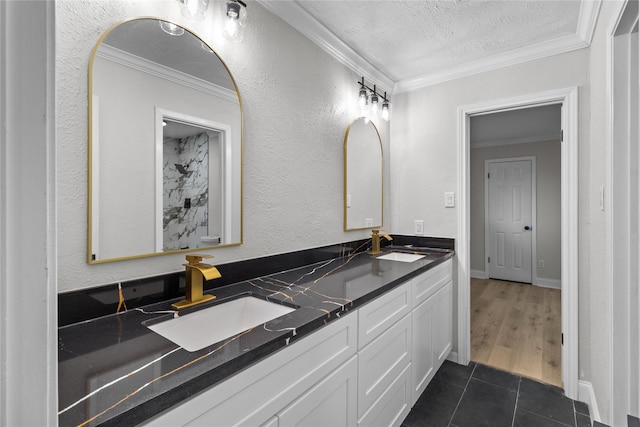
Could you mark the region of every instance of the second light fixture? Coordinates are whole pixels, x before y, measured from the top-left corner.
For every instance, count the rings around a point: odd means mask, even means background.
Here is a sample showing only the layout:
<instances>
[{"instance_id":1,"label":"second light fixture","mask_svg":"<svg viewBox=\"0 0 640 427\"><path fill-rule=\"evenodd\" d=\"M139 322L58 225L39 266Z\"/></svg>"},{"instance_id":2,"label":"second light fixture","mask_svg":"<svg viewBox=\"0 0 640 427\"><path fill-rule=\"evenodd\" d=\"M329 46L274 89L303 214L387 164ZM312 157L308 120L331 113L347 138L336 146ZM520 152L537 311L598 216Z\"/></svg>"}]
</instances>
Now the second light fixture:
<instances>
[{"instance_id":1,"label":"second light fixture","mask_svg":"<svg viewBox=\"0 0 640 427\"><path fill-rule=\"evenodd\" d=\"M371 88L365 84L364 76L358 83L360 86L358 93L358 99L362 115L367 119L376 117L379 115L383 120L388 121L390 120L390 102L385 91L383 96L378 92L374 83L373 88Z\"/></svg>"}]
</instances>

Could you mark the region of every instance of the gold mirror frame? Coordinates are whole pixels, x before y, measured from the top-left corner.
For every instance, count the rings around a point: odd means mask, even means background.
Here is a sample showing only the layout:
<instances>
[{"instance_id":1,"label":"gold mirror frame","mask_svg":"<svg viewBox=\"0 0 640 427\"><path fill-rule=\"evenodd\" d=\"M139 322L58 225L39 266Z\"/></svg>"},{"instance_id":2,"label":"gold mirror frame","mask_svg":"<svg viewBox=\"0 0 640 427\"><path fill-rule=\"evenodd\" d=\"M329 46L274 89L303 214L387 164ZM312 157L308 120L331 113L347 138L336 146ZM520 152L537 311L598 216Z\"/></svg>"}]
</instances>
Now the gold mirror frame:
<instances>
[{"instance_id":1,"label":"gold mirror frame","mask_svg":"<svg viewBox=\"0 0 640 427\"><path fill-rule=\"evenodd\" d=\"M88 166L87 249L87 263L96 264L188 252L196 250L207 250L239 245L243 244L243 158L244 154L243 127L243 115L242 100L236 82L227 65L213 49L210 45L192 31L169 21L155 17L139 17L120 22L114 25L101 35L91 53L89 64L88 93ZM229 176L232 181L229 185L228 190L234 193L226 197L233 199L231 211L236 210L238 214L232 216L233 225L236 229L235 234L239 234L239 240L228 243L224 243L180 249L142 253L130 254L102 259L95 259L93 252L94 237L93 232L94 223L93 210L95 200L92 189L94 184L94 153L93 132L100 126L94 126L94 63L98 50L108 36L115 30L123 25L142 20L153 20L158 23L167 22L180 28L184 29L184 35L188 34L202 43L202 48L207 49L220 63L226 72L230 85L237 96L239 133L239 140L231 140L229 150L235 150L239 152L235 156L231 166L227 166L231 171ZM154 222L156 218L150 218L148 222ZM132 216L137 215L133 211ZM236 148L232 147L237 144Z\"/></svg>"},{"instance_id":2,"label":"gold mirror frame","mask_svg":"<svg viewBox=\"0 0 640 427\"><path fill-rule=\"evenodd\" d=\"M384 157L382 141L378 129L370 120L361 117L354 120L347 129L344 140L344 196L343 203L344 221L344 231L381 228L384 223ZM352 153L351 164L349 156L349 144L350 138L352 145L356 143L369 145L366 149L379 147L380 162L379 193L375 187L371 189L372 194L380 196L379 212L375 212L378 205L376 201L360 210L366 214L361 218L362 222L357 224L358 220L349 217L350 209L359 207L361 203L353 198L353 190L349 184L349 176L353 182L357 177L359 183L358 187L362 188L374 185L378 178L374 176L361 176L368 171L360 167L360 173L356 172L357 153ZM374 132L369 135L364 135L361 130L366 129L369 125ZM361 151L360 161L366 161L366 151ZM374 173L376 166L369 163L365 165L371 168ZM354 140L354 132L356 137L365 138L362 142ZM371 225L367 224L366 216L371 216ZM366 198L366 194L360 194L361 198Z\"/></svg>"}]
</instances>

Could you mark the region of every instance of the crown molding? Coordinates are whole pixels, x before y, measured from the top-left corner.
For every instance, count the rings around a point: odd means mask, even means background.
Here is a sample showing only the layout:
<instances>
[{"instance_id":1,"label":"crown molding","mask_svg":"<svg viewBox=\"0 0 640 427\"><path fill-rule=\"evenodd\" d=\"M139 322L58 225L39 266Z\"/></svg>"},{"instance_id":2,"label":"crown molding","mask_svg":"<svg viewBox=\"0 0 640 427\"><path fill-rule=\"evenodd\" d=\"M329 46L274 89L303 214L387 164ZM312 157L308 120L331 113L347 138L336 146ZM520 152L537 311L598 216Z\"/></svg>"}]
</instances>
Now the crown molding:
<instances>
[{"instance_id":1,"label":"crown molding","mask_svg":"<svg viewBox=\"0 0 640 427\"><path fill-rule=\"evenodd\" d=\"M580 13L578 22L577 33L578 36L589 45L591 44L597 21L601 7L602 0L582 0Z\"/></svg>"},{"instance_id":2,"label":"crown molding","mask_svg":"<svg viewBox=\"0 0 640 427\"><path fill-rule=\"evenodd\" d=\"M587 43L577 34L571 35L535 44L522 48L444 69L415 78L407 79L397 82L394 88L394 93L406 92L419 89L428 86L501 68L515 65L539 59L588 47Z\"/></svg>"},{"instance_id":3,"label":"crown molding","mask_svg":"<svg viewBox=\"0 0 640 427\"><path fill-rule=\"evenodd\" d=\"M103 44L97 52L96 56L115 63L158 77L225 100L234 103L239 104L239 100L236 92L204 80L168 67L132 54L128 52Z\"/></svg>"},{"instance_id":4,"label":"crown molding","mask_svg":"<svg viewBox=\"0 0 640 427\"><path fill-rule=\"evenodd\" d=\"M432 72L413 78L395 81L383 73L329 30L314 17L294 1L270 0L256 0L265 8L308 38L348 68L381 86L392 89L391 93L407 92L440 83L538 59L588 47L591 43L601 6L602 0L582 0L576 33L485 58Z\"/></svg>"},{"instance_id":5,"label":"crown molding","mask_svg":"<svg viewBox=\"0 0 640 427\"><path fill-rule=\"evenodd\" d=\"M396 82L393 93L405 92L419 89L424 87L505 67L519 64L588 47L590 46L601 7L602 0L582 0L576 33L555 39L542 42L511 51L430 73L414 78Z\"/></svg>"},{"instance_id":6,"label":"crown molding","mask_svg":"<svg viewBox=\"0 0 640 427\"><path fill-rule=\"evenodd\" d=\"M319 21L294 1L270 0L257 0L257 2L316 44L326 52L353 71L387 90L390 93L393 89L395 81L379 70L365 58L345 43Z\"/></svg>"}]
</instances>

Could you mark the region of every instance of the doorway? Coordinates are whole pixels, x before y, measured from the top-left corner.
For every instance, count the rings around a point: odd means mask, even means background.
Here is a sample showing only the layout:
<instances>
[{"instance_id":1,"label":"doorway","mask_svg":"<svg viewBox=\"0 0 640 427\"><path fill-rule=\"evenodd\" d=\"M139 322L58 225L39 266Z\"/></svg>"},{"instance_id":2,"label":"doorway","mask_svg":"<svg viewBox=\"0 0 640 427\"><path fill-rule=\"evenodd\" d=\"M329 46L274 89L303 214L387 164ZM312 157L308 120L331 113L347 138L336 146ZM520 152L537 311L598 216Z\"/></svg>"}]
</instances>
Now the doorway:
<instances>
[{"instance_id":1,"label":"doorway","mask_svg":"<svg viewBox=\"0 0 640 427\"><path fill-rule=\"evenodd\" d=\"M578 246L577 209L578 205L577 192L578 186L577 163L577 88L574 87L481 104L460 107L458 111L459 131L458 189L460 196L458 223L458 246L457 250L458 266L458 352L455 356L459 364L468 364L470 360L470 328L471 224L470 203L471 194L470 167L471 150L470 141L470 119L475 115L555 104L562 104L561 119L563 134L561 145L561 267L562 299L561 303L562 319L562 375L565 395L573 400L578 398L578 314L577 285L578 269L577 260Z\"/></svg>"},{"instance_id":2,"label":"doorway","mask_svg":"<svg viewBox=\"0 0 640 427\"><path fill-rule=\"evenodd\" d=\"M540 381L562 387L561 356L561 207L561 103L486 114L471 117L470 139L471 149L470 179L471 183L471 287L470 291L471 357L473 361Z\"/></svg>"}]
</instances>

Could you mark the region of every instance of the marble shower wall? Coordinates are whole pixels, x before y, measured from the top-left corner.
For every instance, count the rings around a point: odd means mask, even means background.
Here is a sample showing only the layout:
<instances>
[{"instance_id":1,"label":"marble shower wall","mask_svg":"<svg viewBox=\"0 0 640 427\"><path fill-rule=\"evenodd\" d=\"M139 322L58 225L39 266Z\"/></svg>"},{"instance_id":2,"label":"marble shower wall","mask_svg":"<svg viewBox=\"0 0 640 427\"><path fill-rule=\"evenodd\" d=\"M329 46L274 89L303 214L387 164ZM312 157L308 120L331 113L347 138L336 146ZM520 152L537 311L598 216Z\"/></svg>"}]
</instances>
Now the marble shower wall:
<instances>
[{"instance_id":1,"label":"marble shower wall","mask_svg":"<svg viewBox=\"0 0 640 427\"><path fill-rule=\"evenodd\" d=\"M200 237L207 235L208 231L209 153L209 137L205 132L197 135L181 138L165 138L163 148L163 250L167 251L201 246Z\"/></svg>"}]
</instances>

